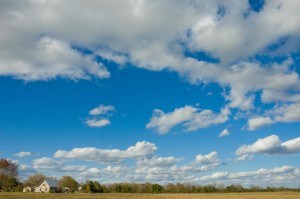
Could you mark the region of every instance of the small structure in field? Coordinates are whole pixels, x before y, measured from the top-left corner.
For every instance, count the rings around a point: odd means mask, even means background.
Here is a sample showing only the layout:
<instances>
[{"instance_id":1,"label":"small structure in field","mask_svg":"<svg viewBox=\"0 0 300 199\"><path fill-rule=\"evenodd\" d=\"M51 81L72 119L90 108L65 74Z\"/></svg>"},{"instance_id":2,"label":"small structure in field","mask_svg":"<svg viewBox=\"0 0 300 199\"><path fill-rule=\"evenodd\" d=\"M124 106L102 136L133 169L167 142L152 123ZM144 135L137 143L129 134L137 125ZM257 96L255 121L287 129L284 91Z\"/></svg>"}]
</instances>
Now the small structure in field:
<instances>
[{"instance_id":1,"label":"small structure in field","mask_svg":"<svg viewBox=\"0 0 300 199\"><path fill-rule=\"evenodd\" d=\"M57 192L61 189L60 188L58 184L59 181L58 180L54 180L46 179L42 181L39 185L35 187L34 192Z\"/></svg>"},{"instance_id":2,"label":"small structure in field","mask_svg":"<svg viewBox=\"0 0 300 199\"><path fill-rule=\"evenodd\" d=\"M27 186L23 188L23 192L34 192L35 187L31 187Z\"/></svg>"}]
</instances>

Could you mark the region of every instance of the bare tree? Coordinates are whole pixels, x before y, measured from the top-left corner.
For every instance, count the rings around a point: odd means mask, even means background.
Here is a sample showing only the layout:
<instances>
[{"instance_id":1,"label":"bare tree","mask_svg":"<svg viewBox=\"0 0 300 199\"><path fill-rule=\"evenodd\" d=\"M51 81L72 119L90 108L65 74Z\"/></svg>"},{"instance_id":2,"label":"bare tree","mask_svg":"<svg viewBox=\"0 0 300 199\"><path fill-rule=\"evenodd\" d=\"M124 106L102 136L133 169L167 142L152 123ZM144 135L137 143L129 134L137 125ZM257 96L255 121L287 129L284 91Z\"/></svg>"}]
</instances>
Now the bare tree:
<instances>
[{"instance_id":1,"label":"bare tree","mask_svg":"<svg viewBox=\"0 0 300 199\"><path fill-rule=\"evenodd\" d=\"M36 186L45 179L46 179L46 176L42 174L36 174L29 176L27 180L25 180L23 184L26 186L31 186L29 187Z\"/></svg>"}]
</instances>

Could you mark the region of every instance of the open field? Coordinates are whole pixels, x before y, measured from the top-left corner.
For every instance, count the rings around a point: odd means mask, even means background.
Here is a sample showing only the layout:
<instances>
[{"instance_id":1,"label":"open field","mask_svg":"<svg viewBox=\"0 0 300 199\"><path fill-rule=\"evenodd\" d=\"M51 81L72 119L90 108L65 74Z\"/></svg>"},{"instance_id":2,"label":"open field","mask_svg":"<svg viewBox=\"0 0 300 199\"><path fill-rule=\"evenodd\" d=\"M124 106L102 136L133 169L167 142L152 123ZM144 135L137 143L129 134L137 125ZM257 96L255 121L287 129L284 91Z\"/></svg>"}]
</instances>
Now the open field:
<instances>
[{"instance_id":1,"label":"open field","mask_svg":"<svg viewBox=\"0 0 300 199\"><path fill-rule=\"evenodd\" d=\"M67 199L300 199L300 192L262 192L258 193L222 193L200 194L118 194L114 193L104 194L53 194L23 193L0 193L0 198L6 199L62 199L60 198Z\"/></svg>"}]
</instances>

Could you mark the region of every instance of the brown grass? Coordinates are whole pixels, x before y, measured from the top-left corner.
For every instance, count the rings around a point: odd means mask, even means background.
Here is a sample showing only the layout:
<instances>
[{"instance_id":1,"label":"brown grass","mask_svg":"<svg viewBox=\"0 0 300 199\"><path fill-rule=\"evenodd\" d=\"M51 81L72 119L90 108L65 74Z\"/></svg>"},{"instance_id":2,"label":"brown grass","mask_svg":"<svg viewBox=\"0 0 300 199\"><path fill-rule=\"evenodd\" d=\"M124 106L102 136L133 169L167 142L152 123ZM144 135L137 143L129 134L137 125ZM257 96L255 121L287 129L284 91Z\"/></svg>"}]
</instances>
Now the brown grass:
<instances>
[{"instance_id":1,"label":"brown grass","mask_svg":"<svg viewBox=\"0 0 300 199\"><path fill-rule=\"evenodd\" d=\"M118 194L114 193L104 194L50 194L43 193L45 194L33 193L0 193L0 198L6 199L300 199L300 192L264 192L262 193L223 193L201 194Z\"/></svg>"}]
</instances>

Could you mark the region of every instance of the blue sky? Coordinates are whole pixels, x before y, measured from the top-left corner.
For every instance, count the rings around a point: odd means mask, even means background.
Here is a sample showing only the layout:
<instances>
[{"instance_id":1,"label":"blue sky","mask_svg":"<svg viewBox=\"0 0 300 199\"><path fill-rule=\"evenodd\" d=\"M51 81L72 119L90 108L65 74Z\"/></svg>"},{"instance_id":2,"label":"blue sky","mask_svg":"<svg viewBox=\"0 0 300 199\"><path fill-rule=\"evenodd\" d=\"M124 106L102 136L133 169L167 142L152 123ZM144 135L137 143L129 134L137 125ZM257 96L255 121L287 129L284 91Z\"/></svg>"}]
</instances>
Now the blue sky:
<instances>
[{"instance_id":1,"label":"blue sky","mask_svg":"<svg viewBox=\"0 0 300 199\"><path fill-rule=\"evenodd\" d=\"M11 159L19 164L20 180L25 179L36 172L55 177L70 175L80 181L87 179L97 180L102 183L123 182L144 182L209 184L213 183L270 186L298 187L300 180L300 139L299 135L300 109L299 47L300 41L299 3L295 1L185 1L127 1L21 1L1 1L0 6L1 23L0 46L0 132L1 138L0 157Z\"/></svg>"}]
</instances>

